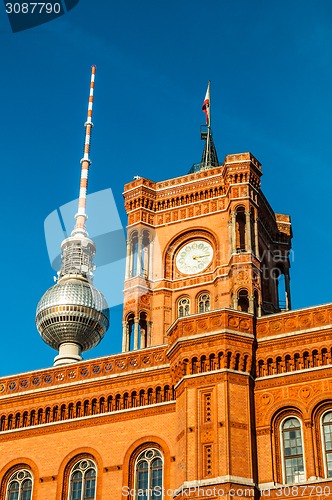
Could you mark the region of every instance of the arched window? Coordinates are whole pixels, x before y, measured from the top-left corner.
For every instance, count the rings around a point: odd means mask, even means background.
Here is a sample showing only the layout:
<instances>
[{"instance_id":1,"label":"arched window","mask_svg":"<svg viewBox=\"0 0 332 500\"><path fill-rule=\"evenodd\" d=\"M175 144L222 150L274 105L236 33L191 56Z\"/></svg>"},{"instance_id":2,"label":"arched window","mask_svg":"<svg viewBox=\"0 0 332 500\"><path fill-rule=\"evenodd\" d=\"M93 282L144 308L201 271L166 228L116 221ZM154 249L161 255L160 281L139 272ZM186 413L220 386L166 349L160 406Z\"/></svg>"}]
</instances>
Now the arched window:
<instances>
[{"instance_id":1,"label":"arched window","mask_svg":"<svg viewBox=\"0 0 332 500\"><path fill-rule=\"evenodd\" d=\"M308 369L306 368L310 368L310 355L308 351L305 351L303 354L303 368Z\"/></svg>"},{"instance_id":2,"label":"arched window","mask_svg":"<svg viewBox=\"0 0 332 500\"><path fill-rule=\"evenodd\" d=\"M281 270L277 269L276 271L275 269L274 277L276 282L277 296L277 300L278 306L280 310L286 310L286 301L285 280L285 276Z\"/></svg>"},{"instance_id":3,"label":"arched window","mask_svg":"<svg viewBox=\"0 0 332 500\"><path fill-rule=\"evenodd\" d=\"M150 255L149 257L150 249L150 236L149 231L143 231L142 240L142 245L141 266L141 274L146 278L150 277L149 276L149 265Z\"/></svg>"},{"instance_id":4,"label":"arched window","mask_svg":"<svg viewBox=\"0 0 332 500\"><path fill-rule=\"evenodd\" d=\"M294 417L290 417L283 421L281 429L283 449L283 458L284 480L286 484L304 482L305 480L302 438L302 434L300 421Z\"/></svg>"},{"instance_id":5,"label":"arched window","mask_svg":"<svg viewBox=\"0 0 332 500\"><path fill-rule=\"evenodd\" d=\"M258 292L256 289L254 292L254 314L256 317L260 315L259 298Z\"/></svg>"},{"instance_id":6,"label":"arched window","mask_svg":"<svg viewBox=\"0 0 332 500\"><path fill-rule=\"evenodd\" d=\"M326 476L331 479L332 475L332 412L330 411L324 415L322 419L322 423L324 442L324 451L326 470Z\"/></svg>"},{"instance_id":7,"label":"arched window","mask_svg":"<svg viewBox=\"0 0 332 500\"><path fill-rule=\"evenodd\" d=\"M70 475L69 497L67 498L70 500L95 500L96 498L95 494L96 490L96 465L91 460L87 459L83 459L75 464L72 469Z\"/></svg>"},{"instance_id":8,"label":"arched window","mask_svg":"<svg viewBox=\"0 0 332 500\"><path fill-rule=\"evenodd\" d=\"M178 304L178 317L182 317L187 316L190 314L190 300L188 297L184 297L184 298L179 299Z\"/></svg>"},{"instance_id":9,"label":"arched window","mask_svg":"<svg viewBox=\"0 0 332 500\"><path fill-rule=\"evenodd\" d=\"M253 208L254 207L251 207L250 212L250 232L251 246L253 253L257 256L256 242L255 239L255 212Z\"/></svg>"},{"instance_id":10,"label":"arched window","mask_svg":"<svg viewBox=\"0 0 332 500\"><path fill-rule=\"evenodd\" d=\"M262 256L261 269L262 296L262 300L265 306L272 303L271 288L270 289L271 279L271 271L268 257L269 255L267 249L260 248L260 255ZM265 311L270 310L265 307Z\"/></svg>"},{"instance_id":11,"label":"arched window","mask_svg":"<svg viewBox=\"0 0 332 500\"><path fill-rule=\"evenodd\" d=\"M282 374L282 359L279 355L276 359L276 373L280 374L281 372Z\"/></svg>"},{"instance_id":12,"label":"arched window","mask_svg":"<svg viewBox=\"0 0 332 500\"><path fill-rule=\"evenodd\" d=\"M2 415L0 421L0 429L1 431L5 430L6 420L6 419L5 415Z\"/></svg>"},{"instance_id":13,"label":"arched window","mask_svg":"<svg viewBox=\"0 0 332 500\"><path fill-rule=\"evenodd\" d=\"M240 252L245 251L246 245L245 237L246 229L246 222L245 211L244 207L239 207L236 211L236 248L237 252Z\"/></svg>"},{"instance_id":14,"label":"arched window","mask_svg":"<svg viewBox=\"0 0 332 500\"><path fill-rule=\"evenodd\" d=\"M286 372L292 371L291 370L292 368L291 357L290 355L286 355L285 358L285 366Z\"/></svg>"},{"instance_id":15,"label":"arched window","mask_svg":"<svg viewBox=\"0 0 332 500\"><path fill-rule=\"evenodd\" d=\"M264 360L259 360L258 363L258 376L260 377L265 375L264 368Z\"/></svg>"},{"instance_id":16,"label":"arched window","mask_svg":"<svg viewBox=\"0 0 332 500\"><path fill-rule=\"evenodd\" d=\"M134 320L135 316L134 313L130 313L127 317L126 323L126 327L127 343L126 350L133 350L134 348Z\"/></svg>"},{"instance_id":17,"label":"arched window","mask_svg":"<svg viewBox=\"0 0 332 500\"><path fill-rule=\"evenodd\" d=\"M125 321L124 325L123 335L124 339L125 351L140 349L142 349L150 346L151 342L151 327L152 323L148 321L148 317L146 312L140 312L138 316L133 313L128 314Z\"/></svg>"},{"instance_id":18,"label":"arched window","mask_svg":"<svg viewBox=\"0 0 332 500\"><path fill-rule=\"evenodd\" d=\"M199 295L198 300L198 312L201 313L202 313L210 311L210 295L207 293L203 293Z\"/></svg>"},{"instance_id":19,"label":"arched window","mask_svg":"<svg viewBox=\"0 0 332 500\"><path fill-rule=\"evenodd\" d=\"M135 462L135 500L156 500L162 498L163 478L163 457L160 451L154 448L148 448L139 454Z\"/></svg>"},{"instance_id":20,"label":"arched window","mask_svg":"<svg viewBox=\"0 0 332 500\"><path fill-rule=\"evenodd\" d=\"M273 375L274 371L273 359L271 358L270 357L267 361L267 375Z\"/></svg>"},{"instance_id":21,"label":"arched window","mask_svg":"<svg viewBox=\"0 0 332 500\"><path fill-rule=\"evenodd\" d=\"M249 300L248 291L245 289L243 289L238 292L238 310L245 312L248 312L249 310Z\"/></svg>"},{"instance_id":22,"label":"arched window","mask_svg":"<svg viewBox=\"0 0 332 500\"><path fill-rule=\"evenodd\" d=\"M139 316L139 327L138 325L139 333L139 348L141 349L146 347L149 346L150 342L148 335L147 319L147 315L145 312L141 312Z\"/></svg>"},{"instance_id":23,"label":"arched window","mask_svg":"<svg viewBox=\"0 0 332 500\"><path fill-rule=\"evenodd\" d=\"M138 234L139 233L135 232L131 234L130 241L130 250L129 277L133 277L137 275L137 266L138 246Z\"/></svg>"},{"instance_id":24,"label":"arched window","mask_svg":"<svg viewBox=\"0 0 332 500\"><path fill-rule=\"evenodd\" d=\"M7 486L6 500L30 500L32 497L32 487L33 485L31 472L25 469L20 469L10 476Z\"/></svg>"}]
</instances>

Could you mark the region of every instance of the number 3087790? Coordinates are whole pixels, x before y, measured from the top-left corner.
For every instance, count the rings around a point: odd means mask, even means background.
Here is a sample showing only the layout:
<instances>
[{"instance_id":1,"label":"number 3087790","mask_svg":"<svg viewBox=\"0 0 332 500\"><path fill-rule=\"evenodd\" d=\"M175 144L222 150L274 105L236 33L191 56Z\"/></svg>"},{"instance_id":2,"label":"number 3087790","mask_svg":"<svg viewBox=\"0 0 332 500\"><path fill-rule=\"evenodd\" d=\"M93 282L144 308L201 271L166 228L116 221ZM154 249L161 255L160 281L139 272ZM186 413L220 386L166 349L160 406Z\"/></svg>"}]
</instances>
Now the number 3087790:
<instances>
[{"instance_id":1,"label":"number 3087790","mask_svg":"<svg viewBox=\"0 0 332 500\"><path fill-rule=\"evenodd\" d=\"M42 13L51 14L53 13L58 14L61 12L61 3L44 3L40 2L36 3L35 2L13 3L5 3L6 9L6 14L40 14Z\"/></svg>"}]
</instances>

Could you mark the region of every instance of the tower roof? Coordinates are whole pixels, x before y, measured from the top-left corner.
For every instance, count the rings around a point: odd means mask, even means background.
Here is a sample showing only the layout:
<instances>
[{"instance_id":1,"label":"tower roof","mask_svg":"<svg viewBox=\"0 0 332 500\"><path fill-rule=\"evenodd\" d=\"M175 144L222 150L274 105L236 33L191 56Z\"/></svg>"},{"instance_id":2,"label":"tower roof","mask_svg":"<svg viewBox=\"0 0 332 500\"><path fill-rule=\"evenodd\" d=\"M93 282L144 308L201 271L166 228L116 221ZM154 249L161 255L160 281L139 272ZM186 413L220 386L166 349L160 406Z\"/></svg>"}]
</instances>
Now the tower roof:
<instances>
[{"instance_id":1,"label":"tower roof","mask_svg":"<svg viewBox=\"0 0 332 500\"><path fill-rule=\"evenodd\" d=\"M200 170L202 170L213 167L219 166L219 162L216 149L214 143L211 129L208 126L208 130L206 133L206 139L202 156L201 162L201 166Z\"/></svg>"},{"instance_id":2,"label":"tower roof","mask_svg":"<svg viewBox=\"0 0 332 500\"><path fill-rule=\"evenodd\" d=\"M204 147L202 155L201 162L193 165L189 172L190 173L199 172L197 171L205 170L216 167L220 165L215 145L213 140L212 131L208 125L207 130L201 130L201 139L205 141Z\"/></svg>"}]
</instances>

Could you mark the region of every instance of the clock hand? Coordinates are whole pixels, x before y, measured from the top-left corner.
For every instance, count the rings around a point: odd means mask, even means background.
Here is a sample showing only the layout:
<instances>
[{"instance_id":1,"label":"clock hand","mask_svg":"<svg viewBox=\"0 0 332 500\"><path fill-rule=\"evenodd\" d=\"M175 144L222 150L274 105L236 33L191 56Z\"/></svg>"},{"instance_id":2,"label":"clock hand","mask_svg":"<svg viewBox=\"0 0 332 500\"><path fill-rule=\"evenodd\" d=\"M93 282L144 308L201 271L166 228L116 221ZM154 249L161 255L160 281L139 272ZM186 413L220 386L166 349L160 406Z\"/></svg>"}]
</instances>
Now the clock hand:
<instances>
[{"instance_id":1,"label":"clock hand","mask_svg":"<svg viewBox=\"0 0 332 500\"><path fill-rule=\"evenodd\" d=\"M207 254L202 255L194 256L192 258L196 260L199 259L203 258L204 257L208 257L211 255Z\"/></svg>"}]
</instances>

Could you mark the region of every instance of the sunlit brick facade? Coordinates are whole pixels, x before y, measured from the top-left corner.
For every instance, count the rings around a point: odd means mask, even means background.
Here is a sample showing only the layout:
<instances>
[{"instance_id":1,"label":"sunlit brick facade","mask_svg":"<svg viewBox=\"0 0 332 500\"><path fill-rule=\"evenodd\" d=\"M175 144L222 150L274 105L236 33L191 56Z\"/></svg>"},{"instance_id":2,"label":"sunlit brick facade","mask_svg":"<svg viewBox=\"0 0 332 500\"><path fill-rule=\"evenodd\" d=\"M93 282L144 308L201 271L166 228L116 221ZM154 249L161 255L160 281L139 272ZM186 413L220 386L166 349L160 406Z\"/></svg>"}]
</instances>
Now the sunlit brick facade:
<instances>
[{"instance_id":1,"label":"sunlit brick facade","mask_svg":"<svg viewBox=\"0 0 332 500\"><path fill-rule=\"evenodd\" d=\"M250 153L227 155L223 165L161 182L138 178L125 186L124 197L128 216L127 261L124 285L123 348L121 353L92 360L5 377L0 380L0 499L5 500L144 499L198 498L202 499L315 498L332 498L332 304L292 312L290 292L291 225L289 216L274 213L260 189L261 165Z\"/></svg>"}]
</instances>

